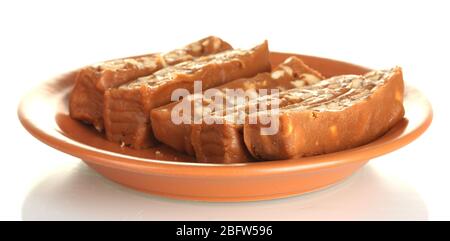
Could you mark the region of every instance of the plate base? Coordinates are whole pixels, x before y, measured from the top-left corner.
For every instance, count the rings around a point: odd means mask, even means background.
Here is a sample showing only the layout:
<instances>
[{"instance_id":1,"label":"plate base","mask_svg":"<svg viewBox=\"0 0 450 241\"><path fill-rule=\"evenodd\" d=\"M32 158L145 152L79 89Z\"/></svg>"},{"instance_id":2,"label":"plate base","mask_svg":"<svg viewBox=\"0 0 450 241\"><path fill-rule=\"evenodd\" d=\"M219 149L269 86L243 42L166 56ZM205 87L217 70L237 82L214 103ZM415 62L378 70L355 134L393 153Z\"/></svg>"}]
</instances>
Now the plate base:
<instances>
[{"instance_id":1,"label":"plate base","mask_svg":"<svg viewBox=\"0 0 450 241\"><path fill-rule=\"evenodd\" d=\"M258 201L285 198L318 191L335 185L349 177L357 171L368 162L368 160L355 163L337 168L330 168L326 170L321 170L321 174L313 173L303 173L296 175L291 175L283 177L269 178L262 177L256 180L238 178L224 182L220 177L216 180L210 177L206 178L199 178L192 180L186 181L186 179L169 176L152 175L140 173L126 172L96 164L85 160L82 160L90 167L103 176L112 181L132 189L143 192L160 196L165 197L183 200L215 202L235 202ZM200 188L192 190L192 186Z\"/></svg>"}]
</instances>

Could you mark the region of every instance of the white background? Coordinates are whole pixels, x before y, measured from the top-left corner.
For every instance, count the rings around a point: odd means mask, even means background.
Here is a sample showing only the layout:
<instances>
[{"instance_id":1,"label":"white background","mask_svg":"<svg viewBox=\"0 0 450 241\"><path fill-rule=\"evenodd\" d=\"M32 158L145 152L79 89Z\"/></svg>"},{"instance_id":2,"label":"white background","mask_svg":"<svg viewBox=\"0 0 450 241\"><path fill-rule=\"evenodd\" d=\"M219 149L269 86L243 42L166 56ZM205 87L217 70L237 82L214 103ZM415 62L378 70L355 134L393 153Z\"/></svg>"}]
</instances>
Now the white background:
<instances>
[{"instance_id":1,"label":"white background","mask_svg":"<svg viewBox=\"0 0 450 241\"><path fill-rule=\"evenodd\" d=\"M449 25L450 8L447 1L293 1L131 1L11 1L0 1L0 73L3 89L1 93L0 184L0 219L148 219L152 220L183 219L289 219L450 219L450 192L449 123L448 104L450 81L448 76L450 49ZM164 51L208 35L217 35L237 46L246 48L268 38L272 50L295 52L339 59L375 68L401 65L404 69L406 82L421 89L431 100L435 113L432 125L426 134L410 145L393 153L376 159L347 181L330 189L302 196L280 200L239 204L218 204L177 201L134 192L112 183L96 174L75 158L58 152L34 139L22 128L16 116L16 108L21 96L34 85L59 73L102 60L156 51Z\"/></svg>"}]
</instances>

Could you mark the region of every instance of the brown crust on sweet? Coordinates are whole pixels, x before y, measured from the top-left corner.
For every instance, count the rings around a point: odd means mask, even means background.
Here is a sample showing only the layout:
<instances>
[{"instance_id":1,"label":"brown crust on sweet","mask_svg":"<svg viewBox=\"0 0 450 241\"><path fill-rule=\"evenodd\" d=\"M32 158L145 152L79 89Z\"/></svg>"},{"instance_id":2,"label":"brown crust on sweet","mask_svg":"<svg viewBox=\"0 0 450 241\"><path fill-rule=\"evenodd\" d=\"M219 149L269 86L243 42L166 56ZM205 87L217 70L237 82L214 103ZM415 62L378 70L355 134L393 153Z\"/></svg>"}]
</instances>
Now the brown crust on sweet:
<instances>
[{"instance_id":1,"label":"brown crust on sweet","mask_svg":"<svg viewBox=\"0 0 450 241\"><path fill-rule=\"evenodd\" d=\"M124 59L109 61L86 67L80 70L75 80L75 86L71 94L69 102L69 110L71 117L93 125L100 131L103 129L103 96L106 90L126 83L140 77L149 75L162 68L203 56L213 54L227 50L232 49L231 45L217 37L213 36L208 37L192 43L181 49L174 50L164 54L153 54Z\"/></svg>"},{"instance_id":2,"label":"brown crust on sweet","mask_svg":"<svg viewBox=\"0 0 450 241\"><path fill-rule=\"evenodd\" d=\"M326 104L316 105L301 104L282 109L279 118L280 127L278 133L274 135L261 135L260 129L265 125L245 123L244 128L244 141L251 154L259 160L275 160L329 153L351 148L365 144L381 136L404 116L403 99L404 86L401 68L394 68L389 78L385 80L383 84L363 95L367 91L361 91L361 98L345 102L345 98L341 98L342 102L331 101ZM357 85L362 85L359 80L351 83ZM321 102L313 99L312 104ZM347 103L344 107L342 103Z\"/></svg>"}]
</instances>

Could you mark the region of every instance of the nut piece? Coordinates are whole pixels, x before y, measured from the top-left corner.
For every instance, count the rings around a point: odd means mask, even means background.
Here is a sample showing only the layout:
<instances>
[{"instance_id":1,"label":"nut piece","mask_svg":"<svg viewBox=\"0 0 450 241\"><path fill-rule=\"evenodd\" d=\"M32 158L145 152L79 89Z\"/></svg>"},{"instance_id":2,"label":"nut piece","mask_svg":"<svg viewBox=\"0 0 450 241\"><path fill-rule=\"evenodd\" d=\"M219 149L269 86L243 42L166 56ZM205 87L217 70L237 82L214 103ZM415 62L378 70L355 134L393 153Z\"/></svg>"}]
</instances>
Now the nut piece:
<instances>
[{"instance_id":1,"label":"nut piece","mask_svg":"<svg viewBox=\"0 0 450 241\"><path fill-rule=\"evenodd\" d=\"M316 83L320 81L320 80L321 79L316 76L311 74L305 73L299 76L300 79L305 80L308 85L311 85Z\"/></svg>"},{"instance_id":2,"label":"nut piece","mask_svg":"<svg viewBox=\"0 0 450 241\"><path fill-rule=\"evenodd\" d=\"M274 79L278 79L282 77L285 73L283 70L279 70L277 71L276 71L271 74L271 78Z\"/></svg>"},{"instance_id":3,"label":"nut piece","mask_svg":"<svg viewBox=\"0 0 450 241\"><path fill-rule=\"evenodd\" d=\"M362 79L360 78L357 78L353 79L351 84L351 88L360 88L362 84Z\"/></svg>"},{"instance_id":4,"label":"nut piece","mask_svg":"<svg viewBox=\"0 0 450 241\"><path fill-rule=\"evenodd\" d=\"M165 56L161 55L158 55L161 63L162 63L162 65L164 68L168 66L168 65L165 59Z\"/></svg>"},{"instance_id":5,"label":"nut piece","mask_svg":"<svg viewBox=\"0 0 450 241\"><path fill-rule=\"evenodd\" d=\"M144 58L141 60L143 60L142 62L145 67L148 68L149 68L153 69L157 67L157 65L155 61L153 60L155 59L149 58Z\"/></svg>"},{"instance_id":6,"label":"nut piece","mask_svg":"<svg viewBox=\"0 0 450 241\"><path fill-rule=\"evenodd\" d=\"M371 80L378 80L382 78L383 77L383 73L379 71L372 71L374 72L365 75L365 78L367 78Z\"/></svg>"},{"instance_id":7,"label":"nut piece","mask_svg":"<svg viewBox=\"0 0 450 241\"><path fill-rule=\"evenodd\" d=\"M335 110L339 108L339 107L338 103L334 102L332 102L328 104L327 107L332 110Z\"/></svg>"},{"instance_id":8,"label":"nut piece","mask_svg":"<svg viewBox=\"0 0 450 241\"><path fill-rule=\"evenodd\" d=\"M221 40L218 38L214 38L213 41L213 47L214 51L216 51L220 48L221 44Z\"/></svg>"},{"instance_id":9,"label":"nut piece","mask_svg":"<svg viewBox=\"0 0 450 241\"><path fill-rule=\"evenodd\" d=\"M293 76L293 72L292 68L289 67L284 65L279 66L290 76Z\"/></svg>"},{"instance_id":10,"label":"nut piece","mask_svg":"<svg viewBox=\"0 0 450 241\"><path fill-rule=\"evenodd\" d=\"M126 59L122 60L125 61L123 62L132 66L134 66L139 69L143 69L144 67L144 65L143 64L139 62L134 59Z\"/></svg>"},{"instance_id":11,"label":"nut piece","mask_svg":"<svg viewBox=\"0 0 450 241\"><path fill-rule=\"evenodd\" d=\"M207 40L206 40L202 43L203 47L207 47L208 46L210 41L209 40L208 38Z\"/></svg>"},{"instance_id":12,"label":"nut piece","mask_svg":"<svg viewBox=\"0 0 450 241\"><path fill-rule=\"evenodd\" d=\"M192 44L191 45L190 47L193 52L198 53L202 50L202 46L197 42L196 42Z\"/></svg>"},{"instance_id":13,"label":"nut piece","mask_svg":"<svg viewBox=\"0 0 450 241\"><path fill-rule=\"evenodd\" d=\"M299 88L305 86L305 81L301 80L293 80L295 81L291 81L291 84L295 86L297 88Z\"/></svg>"},{"instance_id":14,"label":"nut piece","mask_svg":"<svg viewBox=\"0 0 450 241\"><path fill-rule=\"evenodd\" d=\"M282 63L287 64L293 61L294 57L290 57L288 58Z\"/></svg>"}]
</instances>

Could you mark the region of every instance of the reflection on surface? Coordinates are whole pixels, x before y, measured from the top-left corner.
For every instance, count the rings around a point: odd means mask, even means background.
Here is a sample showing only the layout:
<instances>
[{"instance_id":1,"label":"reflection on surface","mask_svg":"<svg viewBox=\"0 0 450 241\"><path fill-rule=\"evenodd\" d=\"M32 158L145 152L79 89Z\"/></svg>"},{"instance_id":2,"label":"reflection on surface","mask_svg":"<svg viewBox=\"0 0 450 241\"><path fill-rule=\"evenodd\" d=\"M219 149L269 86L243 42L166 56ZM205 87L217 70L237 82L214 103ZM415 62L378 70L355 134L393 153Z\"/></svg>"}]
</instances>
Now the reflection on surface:
<instances>
[{"instance_id":1,"label":"reflection on surface","mask_svg":"<svg viewBox=\"0 0 450 241\"><path fill-rule=\"evenodd\" d=\"M398 181L388 177L383 177L369 164L349 179L328 189L296 197L269 201L238 203L214 203L183 201L162 198L133 191L111 182L96 173L85 165L81 163L56 171L49 175L30 191L22 207L22 216L24 220L72 220L85 219L104 220L115 219L138 220L267 220L349 220L380 219L384 220L399 219L427 219L427 211L423 202L417 192L410 187Z\"/></svg>"}]
</instances>

